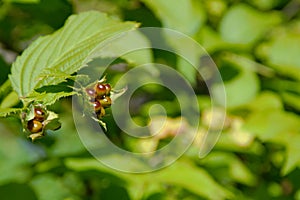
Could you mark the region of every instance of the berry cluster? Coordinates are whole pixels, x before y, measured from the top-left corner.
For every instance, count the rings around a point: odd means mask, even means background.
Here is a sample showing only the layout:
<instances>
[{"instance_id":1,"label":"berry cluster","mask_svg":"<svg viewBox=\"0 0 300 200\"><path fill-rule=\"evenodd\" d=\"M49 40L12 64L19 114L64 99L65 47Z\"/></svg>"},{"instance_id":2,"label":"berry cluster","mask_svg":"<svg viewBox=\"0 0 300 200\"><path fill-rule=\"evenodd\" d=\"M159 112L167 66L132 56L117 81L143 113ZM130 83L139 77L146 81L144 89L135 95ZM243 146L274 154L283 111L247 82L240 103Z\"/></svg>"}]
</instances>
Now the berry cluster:
<instances>
[{"instance_id":1,"label":"berry cluster","mask_svg":"<svg viewBox=\"0 0 300 200\"><path fill-rule=\"evenodd\" d=\"M100 119L105 115L105 108L107 108L111 106L112 101L110 97L111 88L110 84L106 83L99 82L93 87L89 87L85 89L86 92L92 105L95 112L99 120Z\"/></svg>"},{"instance_id":2,"label":"berry cluster","mask_svg":"<svg viewBox=\"0 0 300 200\"><path fill-rule=\"evenodd\" d=\"M44 122L47 117L46 112L42 107L37 107L39 106L35 107L34 108L34 115L33 119L29 120L27 123L27 129L32 133L37 133L42 131L44 126Z\"/></svg>"}]
</instances>

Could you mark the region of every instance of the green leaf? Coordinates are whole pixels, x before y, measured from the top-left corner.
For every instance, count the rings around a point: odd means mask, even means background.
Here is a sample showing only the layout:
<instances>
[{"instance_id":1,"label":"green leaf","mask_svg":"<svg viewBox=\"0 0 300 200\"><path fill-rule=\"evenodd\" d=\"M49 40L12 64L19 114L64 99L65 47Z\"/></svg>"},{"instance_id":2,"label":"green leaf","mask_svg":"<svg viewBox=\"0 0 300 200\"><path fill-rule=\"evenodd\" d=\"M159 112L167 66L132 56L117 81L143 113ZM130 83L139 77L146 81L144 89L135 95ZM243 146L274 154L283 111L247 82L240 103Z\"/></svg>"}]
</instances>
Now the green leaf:
<instances>
[{"instance_id":1,"label":"green leaf","mask_svg":"<svg viewBox=\"0 0 300 200\"><path fill-rule=\"evenodd\" d=\"M300 80L300 59L297 59L299 55L300 49L300 34L294 33L288 33L278 37L274 38L274 39L263 47L265 49L264 56L268 63L276 69L282 74L289 75L289 76L298 79L296 80Z\"/></svg>"},{"instance_id":2,"label":"green leaf","mask_svg":"<svg viewBox=\"0 0 300 200\"><path fill-rule=\"evenodd\" d=\"M3 0L4 2L9 3L20 3L27 4L38 3L41 1L39 0Z\"/></svg>"},{"instance_id":3,"label":"green leaf","mask_svg":"<svg viewBox=\"0 0 300 200\"><path fill-rule=\"evenodd\" d=\"M9 108L14 106L18 104L19 100L18 96L16 92L13 91L7 95L3 100L0 105L0 108Z\"/></svg>"},{"instance_id":4,"label":"green leaf","mask_svg":"<svg viewBox=\"0 0 300 200\"><path fill-rule=\"evenodd\" d=\"M252 186L256 184L256 178L254 175L240 159L232 153L220 152L212 152L206 157L202 160L203 164L209 168L214 172L216 172L220 171L220 174L225 173L227 175L224 177L218 177L219 180L228 179L232 179L237 182L247 185ZM216 177L219 174L215 174ZM226 170L224 173L224 168ZM228 176L230 177L225 177Z\"/></svg>"},{"instance_id":5,"label":"green leaf","mask_svg":"<svg viewBox=\"0 0 300 200\"><path fill-rule=\"evenodd\" d=\"M65 160L66 166L74 170L79 171L92 170L92 169L110 173L115 175L127 181L129 190L132 190L131 194L134 196L139 192L135 191L142 185L150 187L154 187L162 184L166 184L175 185L186 189L202 197L210 199L228 199L234 195L226 189L221 186L216 182L213 179L206 171L193 165L186 160L181 160L177 161L170 166L164 169L155 172L143 174L128 174L119 172L108 168L103 165L95 159L69 158ZM147 190L147 188L143 187L143 190Z\"/></svg>"},{"instance_id":6,"label":"green leaf","mask_svg":"<svg viewBox=\"0 0 300 200\"><path fill-rule=\"evenodd\" d=\"M43 200L63 199L74 199L74 197L66 186L65 186L60 178L52 174L42 174L37 176L36 176L31 180L30 184L34 190L38 197L38 199Z\"/></svg>"},{"instance_id":7,"label":"green leaf","mask_svg":"<svg viewBox=\"0 0 300 200\"><path fill-rule=\"evenodd\" d=\"M249 3L262 10L269 10L273 8L275 8L283 2L284 1L272 0L253 0L249 2Z\"/></svg>"},{"instance_id":8,"label":"green leaf","mask_svg":"<svg viewBox=\"0 0 300 200\"><path fill-rule=\"evenodd\" d=\"M259 90L259 82L258 78L256 74L250 71L246 70L240 70L240 73L235 77L229 81L225 82L226 100L226 105L222 105L229 107L227 108L232 108L244 105L248 103L255 98ZM215 84L212 88L212 95L214 95L217 101L217 103L222 104L223 100L222 97L219 97L219 94L223 94L221 90L224 88L219 84Z\"/></svg>"},{"instance_id":9,"label":"green leaf","mask_svg":"<svg viewBox=\"0 0 300 200\"><path fill-rule=\"evenodd\" d=\"M231 44L224 41L222 39L218 33L210 27L208 26L204 26L200 31L197 36L197 38L199 42L206 50L206 51L211 52L217 51L221 49L230 47Z\"/></svg>"},{"instance_id":10,"label":"green leaf","mask_svg":"<svg viewBox=\"0 0 300 200\"><path fill-rule=\"evenodd\" d=\"M285 140L286 152L286 159L281 171L282 174L285 175L292 171L295 167L300 166L300 153L299 155L300 147L299 145L300 141L300 132L297 133L289 132L285 138L282 138L284 142Z\"/></svg>"},{"instance_id":11,"label":"green leaf","mask_svg":"<svg viewBox=\"0 0 300 200\"><path fill-rule=\"evenodd\" d=\"M60 128L61 127L61 123L58 121L59 119L57 114L53 112L49 111L48 110L49 115L45 121L44 122L44 129L47 130L56 130Z\"/></svg>"},{"instance_id":12,"label":"green leaf","mask_svg":"<svg viewBox=\"0 0 300 200\"><path fill-rule=\"evenodd\" d=\"M65 97L71 96L76 94L78 93L74 91L68 92L66 92L62 91L64 92L51 93L47 93L45 92L41 93L35 92L31 94L27 99L26 97L26 102L36 101L37 102L43 102L43 105L51 105L55 103L58 100Z\"/></svg>"},{"instance_id":13,"label":"green leaf","mask_svg":"<svg viewBox=\"0 0 300 200\"><path fill-rule=\"evenodd\" d=\"M280 110L284 107L280 98L277 94L267 91L269 92L262 92L252 101L247 105L251 110L256 111L275 110Z\"/></svg>"},{"instance_id":14,"label":"green leaf","mask_svg":"<svg viewBox=\"0 0 300 200\"><path fill-rule=\"evenodd\" d=\"M221 21L220 26L220 32L223 39L227 42L246 45L251 44L259 39L272 27L280 23L282 19L281 20L281 15L275 12L266 13L258 11L245 4L237 4L239 5L232 6L227 12Z\"/></svg>"},{"instance_id":15,"label":"green leaf","mask_svg":"<svg viewBox=\"0 0 300 200\"><path fill-rule=\"evenodd\" d=\"M299 128L300 120L298 116L292 113L285 112L281 110L267 109L269 110L264 110L250 114L245 123L244 128L249 131L255 134L260 139L263 141L275 142L283 144L284 142L283 138L288 136L285 135L290 132L298 132Z\"/></svg>"},{"instance_id":16,"label":"green leaf","mask_svg":"<svg viewBox=\"0 0 300 200\"><path fill-rule=\"evenodd\" d=\"M186 34L191 35L195 34L201 27L205 20L205 16L204 11L200 3L200 2L192 0L154 0L156 1L150 0L142 0L161 20L165 28L169 28L180 31Z\"/></svg>"},{"instance_id":17,"label":"green leaf","mask_svg":"<svg viewBox=\"0 0 300 200\"><path fill-rule=\"evenodd\" d=\"M13 114L17 114L21 113L22 109L18 108L0 108L0 117L6 117Z\"/></svg>"},{"instance_id":18,"label":"green leaf","mask_svg":"<svg viewBox=\"0 0 300 200\"><path fill-rule=\"evenodd\" d=\"M128 33L122 37L117 38L112 42L104 47L101 47L98 52L100 52L99 56L104 57L118 57L120 56L128 62L128 63L137 65L148 64L152 62L151 47L150 41L140 32L138 31L133 31Z\"/></svg>"},{"instance_id":19,"label":"green leaf","mask_svg":"<svg viewBox=\"0 0 300 200\"><path fill-rule=\"evenodd\" d=\"M209 199L229 199L233 197L233 194L221 186L215 181L213 179L206 171L200 168L196 167L189 163L185 161L178 161L165 170L159 171L153 174L153 178L154 176L156 181L164 182L168 184L174 184L182 187L187 189L200 196L205 197ZM201 188L201 190L198 189Z\"/></svg>"},{"instance_id":20,"label":"green leaf","mask_svg":"<svg viewBox=\"0 0 300 200\"><path fill-rule=\"evenodd\" d=\"M1 174L0 179L0 184L16 181L19 182L25 182L31 177L30 172L31 173L27 167L33 164L42 158L43 154L38 147L33 146L33 144L22 138L16 134L18 129L18 128L11 130L11 128L6 128L5 125L6 123L3 121L1 121L0 126L0 138L1 136L0 145L0 170ZM16 124L13 125L16 126Z\"/></svg>"},{"instance_id":21,"label":"green leaf","mask_svg":"<svg viewBox=\"0 0 300 200\"><path fill-rule=\"evenodd\" d=\"M73 109L70 105L66 105L67 109L71 112L65 112L59 115L60 116L60 120L62 124L62 127L53 134L52 137L55 138L55 143L50 147L48 152L51 156L62 157L81 154L82 153L86 151L86 149L82 143L78 134L73 134L76 133L76 129L74 125L74 122L71 110Z\"/></svg>"},{"instance_id":22,"label":"green leaf","mask_svg":"<svg viewBox=\"0 0 300 200\"><path fill-rule=\"evenodd\" d=\"M300 95L295 94L286 92L282 94L283 100L287 105L292 107L298 111L300 111Z\"/></svg>"},{"instance_id":23,"label":"green leaf","mask_svg":"<svg viewBox=\"0 0 300 200\"><path fill-rule=\"evenodd\" d=\"M17 92L20 97L27 97L37 89L43 86L50 85L55 85L65 80L64 75L62 78L61 74L73 74L86 65L92 57L87 58L89 55L102 41L115 35L138 27L136 23L128 22L123 23L108 17L102 13L94 11L91 11L71 16L66 22L65 26L51 35L41 37L31 44L13 64L10 78L13 87ZM56 72L61 72L58 77L53 76L53 70Z\"/></svg>"},{"instance_id":24,"label":"green leaf","mask_svg":"<svg viewBox=\"0 0 300 200\"><path fill-rule=\"evenodd\" d=\"M11 82L8 80L4 82L0 87L0 101L2 101L12 90Z\"/></svg>"}]
</instances>

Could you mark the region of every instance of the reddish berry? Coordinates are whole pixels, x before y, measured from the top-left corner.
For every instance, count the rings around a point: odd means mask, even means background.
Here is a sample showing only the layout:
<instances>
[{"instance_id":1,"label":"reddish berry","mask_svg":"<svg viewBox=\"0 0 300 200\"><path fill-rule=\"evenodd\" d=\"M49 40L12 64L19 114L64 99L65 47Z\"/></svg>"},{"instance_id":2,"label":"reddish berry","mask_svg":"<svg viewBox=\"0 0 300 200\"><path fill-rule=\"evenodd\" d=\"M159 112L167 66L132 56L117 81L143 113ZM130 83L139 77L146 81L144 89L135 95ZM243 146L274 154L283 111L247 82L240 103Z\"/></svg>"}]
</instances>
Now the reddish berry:
<instances>
[{"instance_id":1,"label":"reddish berry","mask_svg":"<svg viewBox=\"0 0 300 200\"><path fill-rule=\"evenodd\" d=\"M41 107L37 107L35 108L34 109L34 119L38 121L44 121L46 117L46 113L45 113L44 109L40 108Z\"/></svg>"},{"instance_id":2,"label":"reddish berry","mask_svg":"<svg viewBox=\"0 0 300 200\"><path fill-rule=\"evenodd\" d=\"M92 97L96 97L96 91L92 88L86 88L86 92L88 96Z\"/></svg>"},{"instance_id":3,"label":"reddish berry","mask_svg":"<svg viewBox=\"0 0 300 200\"><path fill-rule=\"evenodd\" d=\"M105 96L102 100L101 98L100 101L101 105L105 108L107 108L111 106L112 102L111 98L109 96Z\"/></svg>"},{"instance_id":4,"label":"reddish berry","mask_svg":"<svg viewBox=\"0 0 300 200\"><path fill-rule=\"evenodd\" d=\"M111 88L110 84L106 83L105 85L106 91L106 95L110 95Z\"/></svg>"},{"instance_id":5,"label":"reddish berry","mask_svg":"<svg viewBox=\"0 0 300 200\"><path fill-rule=\"evenodd\" d=\"M97 83L95 86L95 89L97 96L102 96L106 94L106 89L105 85L101 83Z\"/></svg>"},{"instance_id":6,"label":"reddish berry","mask_svg":"<svg viewBox=\"0 0 300 200\"><path fill-rule=\"evenodd\" d=\"M102 107L101 103L97 100L96 100L92 102L93 107L96 112L100 111Z\"/></svg>"},{"instance_id":7,"label":"reddish berry","mask_svg":"<svg viewBox=\"0 0 300 200\"><path fill-rule=\"evenodd\" d=\"M28 121L27 125L27 129L32 133L34 133L41 132L43 127L43 124L42 123L38 121L33 119L33 120Z\"/></svg>"}]
</instances>

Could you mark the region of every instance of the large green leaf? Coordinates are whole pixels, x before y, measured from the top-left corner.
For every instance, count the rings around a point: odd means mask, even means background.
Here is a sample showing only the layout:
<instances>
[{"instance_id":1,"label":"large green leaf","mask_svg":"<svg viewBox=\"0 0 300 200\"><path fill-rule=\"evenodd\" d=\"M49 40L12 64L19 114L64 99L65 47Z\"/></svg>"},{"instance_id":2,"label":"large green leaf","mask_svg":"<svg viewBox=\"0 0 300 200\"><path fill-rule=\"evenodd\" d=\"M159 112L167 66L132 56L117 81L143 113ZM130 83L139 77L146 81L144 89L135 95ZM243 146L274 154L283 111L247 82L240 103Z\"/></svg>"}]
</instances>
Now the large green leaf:
<instances>
[{"instance_id":1,"label":"large green leaf","mask_svg":"<svg viewBox=\"0 0 300 200\"><path fill-rule=\"evenodd\" d=\"M163 184L174 185L184 188L190 191L199 196L204 197L208 199L227 199L234 196L233 194L213 180L213 178L204 170L195 166L187 160L180 160L176 162L172 165L164 169L154 172L146 174L130 174L119 172L115 170L111 170L103 165L95 159L87 158L69 158L65 160L66 166L74 170L79 171L93 170L98 170L102 172L107 172L117 176L127 181L128 185L128 189L131 190L132 198L138 193L137 188L143 189L144 192L154 187L159 188L159 185ZM149 186L147 187L140 187L142 186Z\"/></svg>"},{"instance_id":2,"label":"large green leaf","mask_svg":"<svg viewBox=\"0 0 300 200\"><path fill-rule=\"evenodd\" d=\"M138 24L130 22L120 22L114 19L107 17L105 14L94 11L90 11L69 17L64 27L51 35L41 37L31 44L13 64L10 78L13 87L17 92L20 97L27 97L36 89L46 85L54 85L64 81L66 77L59 75L62 73L71 75L86 65L86 63L90 61L91 57L87 58L94 48L98 46L100 42L117 34L136 28ZM53 70L60 72L58 77L52 75Z\"/></svg>"}]
</instances>

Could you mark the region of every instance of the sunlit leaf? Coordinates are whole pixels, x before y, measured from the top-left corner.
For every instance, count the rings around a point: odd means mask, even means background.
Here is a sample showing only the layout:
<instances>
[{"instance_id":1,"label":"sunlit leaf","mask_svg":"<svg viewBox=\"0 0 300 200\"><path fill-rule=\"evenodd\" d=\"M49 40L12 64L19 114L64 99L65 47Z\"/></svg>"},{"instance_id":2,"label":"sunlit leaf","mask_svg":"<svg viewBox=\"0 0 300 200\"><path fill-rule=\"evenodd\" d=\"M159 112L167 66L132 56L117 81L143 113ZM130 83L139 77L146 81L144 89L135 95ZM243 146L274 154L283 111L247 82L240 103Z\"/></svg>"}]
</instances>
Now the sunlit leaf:
<instances>
[{"instance_id":1,"label":"sunlit leaf","mask_svg":"<svg viewBox=\"0 0 300 200\"><path fill-rule=\"evenodd\" d=\"M286 151L286 157L285 162L281 170L281 172L284 176L285 175L292 171L295 167L300 166L300 156L298 152L300 151L300 145L299 147L300 137L300 132L288 132L286 137L281 139L284 141L285 141Z\"/></svg>"},{"instance_id":2,"label":"sunlit leaf","mask_svg":"<svg viewBox=\"0 0 300 200\"><path fill-rule=\"evenodd\" d=\"M99 43L112 36L119 33L134 29L137 25L135 23L127 22L120 22L108 17L104 14L95 11L91 11L69 17L64 27L51 35L41 37L31 44L13 64L10 78L13 87L17 92L20 97L24 97L28 96L36 89L46 85L55 85L65 80L65 77L57 76L59 77L53 76L52 70L59 71L65 74L72 74L87 64L91 58L87 59L92 50L99 45Z\"/></svg>"},{"instance_id":3,"label":"sunlit leaf","mask_svg":"<svg viewBox=\"0 0 300 200\"><path fill-rule=\"evenodd\" d=\"M173 164L167 168L148 174L127 174L112 170L104 166L98 161L94 159L86 159L75 158L71 159L66 159L65 164L71 169L80 171L91 170L93 169L105 172L109 172L115 175L128 181L129 187L133 187L136 191L137 186L143 185L147 185L151 186L159 184L169 184L178 186L186 189L202 197L205 197L209 199L226 199L234 196L233 194L221 186L216 182L212 178L206 171L200 168L196 167L190 163L186 161L178 161Z\"/></svg>"},{"instance_id":4,"label":"sunlit leaf","mask_svg":"<svg viewBox=\"0 0 300 200\"><path fill-rule=\"evenodd\" d=\"M226 176L224 177L216 177L220 180L229 178L243 184L252 186L256 184L256 178L254 175L241 160L232 153L220 152L214 152L210 154L203 160L203 164L209 168L213 171L218 172L216 171L221 170L220 174L226 172Z\"/></svg>"},{"instance_id":5,"label":"sunlit leaf","mask_svg":"<svg viewBox=\"0 0 300 200\"><path fill-rule=\"evenodd\" d=\"M274 12L266 13L258 11L245 4L237 4L239 5L232 6L227 12L223 18L220 24L220 33L223 39L228 42L233 43L247 45L257 41L261 37L272 27L277 24L281 22L281 17L279 13Z\"/></svg>"},{"instance_id":6,"label":"sunlit leaf","mask_svg":"<svg viewBox=\"0 0 300 200\"><path fill-rule=\"evenodd\" d=\"M169 0L154 0L156 1L148 0L143 0L144 3L160 18L164 25L164 27L169 28L180 31L184 33L189 35L193 35L200 28L206 18L201 5L200 2L195 1L191 0L175 0L177 1Z\"/></svg>"},{"instance_id":7,"label":"sunlit leaf","mask_svg":"<svg viewBox=\"0 0 300 200\"><path fill-rule=\"evenodd\" d=\"M9 115L16 114L20 114L22 110L23 109L17 108L0 108L0 117L7 117Z\"/></svg>"},{"instance_id":8,"label":"sunlit leaf","mask_svg":"<svg viewBox=\"0 0 300 200\"><path fill-rule=\"evenodd\" d=\"M287 93L283 93L282 96L284 101L287 105L292 107L297 110L300 111L300 96L296 94L285 92Z\"/></svg>"},{"instance_id":9,"label":"sunlit leaf","mask_svg":"<svg viewBox=\"0 0 300 200\"><path fill-rule=\"evenodd\" d=\"M258 138L264 141L269 141L282 143L283 142L282 137L286 137L286 134L290 132L296 132L299 130L299 126L300 120L297 115L296 115L279 110L267 109L269 110L264 110L259 112L255 112L250 115L246 121L244 128L249 131L250 131L255 134Z\"/></svg>"},{"instance_id":10,"label":"sunlit leaf","mask_svg":"<svg viewBox=\"0 0 300 200\"><path fill-rule=\"evenodd\" d=\"M29 4L38 3L41 1L39 0L3 0L4 2L11 3L18 3Z\"/></svg>"},{"instance_id":11,"label":"sunlit leaf","mask_svg":"<svg viewBox=\"0 0 300 200\"><path fill-rule=\"evenodd\" d=\"M43 200L63 199L74 199L74 197L68 189L68 188L64 186L62 180L52 174L43 174L35 177L31 180L30 184L34 190L38 197L38 199Z\"/></svg>"},{"instance_id":12,"label":"sunlit leaf","mask_svg":"<svg viewBox=\"0 0 300 200\"><path fill-rule=\"evenodd\" d=\"M265 48L264 57L268 63L280 72L280 73L288 75L291 77L298 78L296 79L300 80L300 59L297 59L299 55L300 49L300 34L298 33L288 33L278 37L274 38L272 41L265 45L264 50Z\"/></svg>"},{"instance_id":13,"label":"sunlit leaf","mask_svg":"<svg viewBox=\"0 0 300 200\"><path fill-rule=\"evenodd\" d=\"M71 96L77 94L75 91L70 92L66 92L62 91L63 92L51 93L42 92L44 93L33 92L28 98L26 98L27 103L28 102L34 101L39 102L43 102L44 105L51 105L55 103L58 100L65 97Z\"/></svg>"},{"instance_id":14,"label":"sunlit leaf","mask_svg":"<svg viewBox=\"0 0 300 200\"><path fill-rule=\"evenodd\" d=\"M226 100L226 106L230 108L237 107L245 104L248 103L255 98L259 90L259 85L258 78L255 73L252 72L247 70L241 70L239 74L233 79L229 81L225 82ZM222 104L223 100L222 97L219 97L219 94L223 94L221 90L224 88L219 84L215 84L212 89L212 93L216 98L217 102Z\"/></svg>"}]
</instances>

